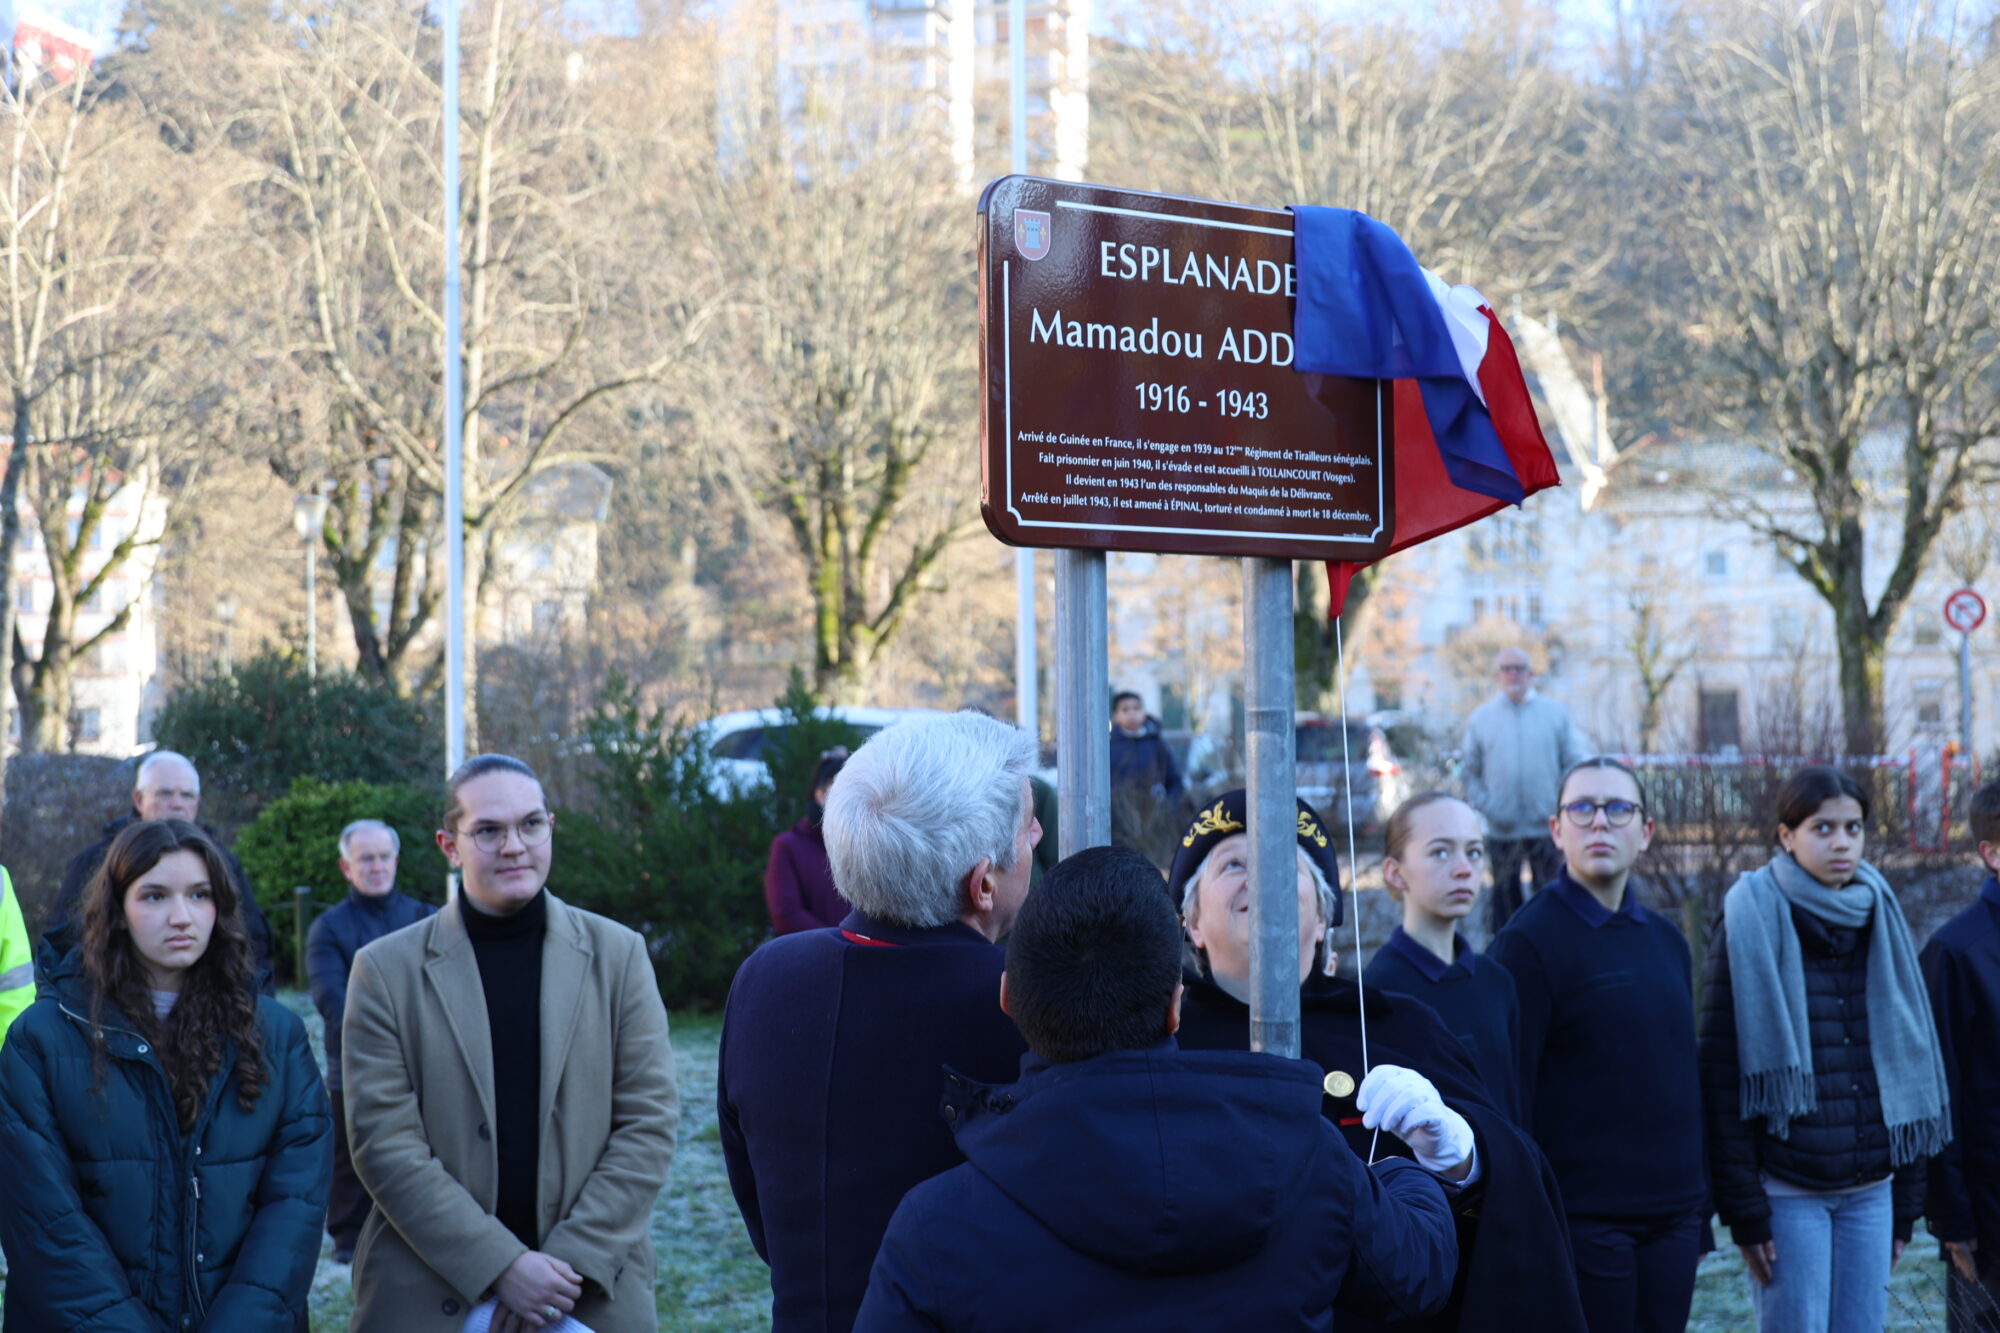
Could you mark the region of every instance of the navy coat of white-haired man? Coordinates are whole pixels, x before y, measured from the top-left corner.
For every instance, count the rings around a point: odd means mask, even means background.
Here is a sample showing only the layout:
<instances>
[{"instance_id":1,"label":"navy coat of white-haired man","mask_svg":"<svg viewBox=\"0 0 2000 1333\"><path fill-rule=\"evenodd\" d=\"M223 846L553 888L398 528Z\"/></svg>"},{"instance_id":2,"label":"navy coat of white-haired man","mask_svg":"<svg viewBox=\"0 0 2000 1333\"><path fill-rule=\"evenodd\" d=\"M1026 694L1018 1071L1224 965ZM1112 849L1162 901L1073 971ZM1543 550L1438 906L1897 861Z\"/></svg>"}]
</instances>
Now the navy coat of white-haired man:
<instances>
[{"instance_id":1,"label":"navy coat of white-haired man","mask_svg":"<svg viewBox=\"0 0 2000 1333\"><path fill-rule=\"evenodd\" d=\"M757 1251L771 1266L773 1333L847 1333L855 1320L887 1222L908 1188L964 1160L940 1111L948 1067L976 1081L1013 1080L1026 1042L998 1005L1004 937L1028 891L1033 849L1040 837L1028 783L1037 750L1027 733L979 713L965 712L899 723L859 747L830 791L823 826L837 887L854 909L840 926L772 939L746 960L733 982L725 1016L718 1084L719 1127L731 1185Z\"/></svg>"}]
</instances>

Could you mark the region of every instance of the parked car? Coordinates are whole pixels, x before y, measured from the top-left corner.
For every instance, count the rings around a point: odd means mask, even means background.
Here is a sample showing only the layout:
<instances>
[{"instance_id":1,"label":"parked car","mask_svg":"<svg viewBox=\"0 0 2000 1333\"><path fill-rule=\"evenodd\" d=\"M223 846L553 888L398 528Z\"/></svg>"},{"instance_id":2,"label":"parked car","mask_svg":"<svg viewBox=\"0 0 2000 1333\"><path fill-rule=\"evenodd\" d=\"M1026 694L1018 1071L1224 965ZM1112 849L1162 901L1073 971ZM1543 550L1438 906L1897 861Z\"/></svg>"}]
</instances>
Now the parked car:
<instances>
[{"instance_id":1,"label":"parked car","mask_svg":"<svg viewBox=\"0 0 2000 1333\"><path fill-rule=\"evenodd\" d=\"M1368 721L1348 719L1344 746L1339 719L1307 713L1298 716L1295 733L1298 794L1336 826L1345 825L1350 800L1357 833L1377 833L1405 795L1402 769L1382 729Z\"/></svg>"},{"instance_id":2,"label":"parked car","mask_svg":"<svg viewBox=\"0 0 2000 1333\"><path fill-rule=\"evenodd\" d=\"M1309 712L1297 714L1295 734L1296 787L1298 795L1324 814L1330 823L1344 828L1346 791L1353 789L1356 833L1376 834L1407 794L1407 780L1380 718L1349 719L1345 757L1338 718ZM1163 733L1185 777L1190 800L1198 806L1224 792L1247 785L1245 752L1239 744L1184 730Z\"/></svg>"},{"instance_id":3,"label":"parked car","mask_svg":"<svg viewBox=\"0 0 2000 1333\"><path fill-rule=\"evenodd\" d=\"M1242 785L1241 763L1230 743L1204 732L1173 728L1162 733L1183 777L1189 802L1196 807L1233 788Z\"/></svg>"},{"instance_id":4,"label":"parked car","mask_svg":"<svg viewBox=\"0 0 2000 1333\"><path fill-rule=\"evenodd\" d=\"M766 746L782 739L788 729L783 711L772 708L728 713L710 719L701 725L709 734L710 753L715 762L717 795L727 795L729 790L745 791L769 780ZM886 727L911 717L940 715L939 710L920 708L887 708L829 705L814 710L817 717L839 719L860 732L862 741Z\"/></svg>"}]
</instances>

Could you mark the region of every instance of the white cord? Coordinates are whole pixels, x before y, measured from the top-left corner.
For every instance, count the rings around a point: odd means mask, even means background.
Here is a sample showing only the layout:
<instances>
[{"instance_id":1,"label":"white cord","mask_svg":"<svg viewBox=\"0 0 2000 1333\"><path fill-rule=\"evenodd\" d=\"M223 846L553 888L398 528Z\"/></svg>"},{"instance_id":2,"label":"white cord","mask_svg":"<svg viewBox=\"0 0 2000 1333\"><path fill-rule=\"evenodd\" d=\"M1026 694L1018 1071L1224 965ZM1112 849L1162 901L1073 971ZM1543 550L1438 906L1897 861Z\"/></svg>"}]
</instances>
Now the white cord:
<instances>
[{"instance_id":1,"label":"white cord","mask_svg":"<svg viewBox=\"0 0 2000 1333\"><path fill-rule=\"evenodd\" d=\"M1347 835L1349 882L1358 888L1358 863L1356 857L1353 804L1354 796L1345 687L1344 643L1342 633L1342 616L1335 619L1338 678L1337 682L1343 756L1344 807ZM1362 942L1358 890L1354 896L1352 913L1355 939L1354 959L1360 1024L1362 1076L1364 1081L1370 1069L1364 982L1362 976ZM1380 1131L1378 1126L1372 1138L1368 1161L1371 1166L1375 1163Z\"/></svg>"}]
</instances>

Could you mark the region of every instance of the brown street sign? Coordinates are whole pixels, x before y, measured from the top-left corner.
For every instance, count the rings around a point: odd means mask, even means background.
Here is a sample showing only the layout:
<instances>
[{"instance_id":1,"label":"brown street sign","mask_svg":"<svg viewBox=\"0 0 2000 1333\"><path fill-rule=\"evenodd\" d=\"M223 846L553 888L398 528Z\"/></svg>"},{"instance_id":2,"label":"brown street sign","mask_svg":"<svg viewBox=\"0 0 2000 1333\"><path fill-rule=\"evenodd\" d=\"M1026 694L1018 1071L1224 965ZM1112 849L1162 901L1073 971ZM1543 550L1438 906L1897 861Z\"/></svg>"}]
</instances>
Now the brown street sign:
<instances>
[{"instance_id":1,"label":"brown street sign","mask_svg":"<svg viewBox=\"0 0 2000 1333\"><path fill-rule=\"evenodd\" d=\"M982 513L992 534L1014 545L1323 560L1374 560L1389 550L1393 512L1391 391L1385 382L1300 374L1292 369L1293 247L1291 213L1012 175L990 184L981 200Z\"/></svg>"}]
</instances>

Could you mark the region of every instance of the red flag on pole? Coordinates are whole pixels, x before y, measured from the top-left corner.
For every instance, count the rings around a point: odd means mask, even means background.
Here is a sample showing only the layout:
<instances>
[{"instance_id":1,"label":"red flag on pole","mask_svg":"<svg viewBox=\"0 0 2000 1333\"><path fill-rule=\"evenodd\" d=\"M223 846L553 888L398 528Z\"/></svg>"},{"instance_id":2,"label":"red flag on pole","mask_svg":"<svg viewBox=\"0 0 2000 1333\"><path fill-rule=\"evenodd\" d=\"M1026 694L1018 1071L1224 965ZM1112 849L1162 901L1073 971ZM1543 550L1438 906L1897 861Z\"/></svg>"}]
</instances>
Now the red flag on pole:
<instances>
[{"instance_id":1,"label":"red flag on pole","mask_svg":"<svg viewBox=\"0 0 2000 1333\"><path fill-rule=\"evenodd\" d=\"M1457 487L1449 479L1416 380L1394 380L1395 528L1391 554L1465 526L1506 507L1507 501ZM1556 464L1539 426L1511 340L1490 309L1483 309L1489 323L1486 353L1479 372L1479 383L1496 432L1527 496L1561 484ZM1341 615L1351 582L1364 565L1350 562L1328 562L1331 617Z\"/></svg>"}]
</instances>

